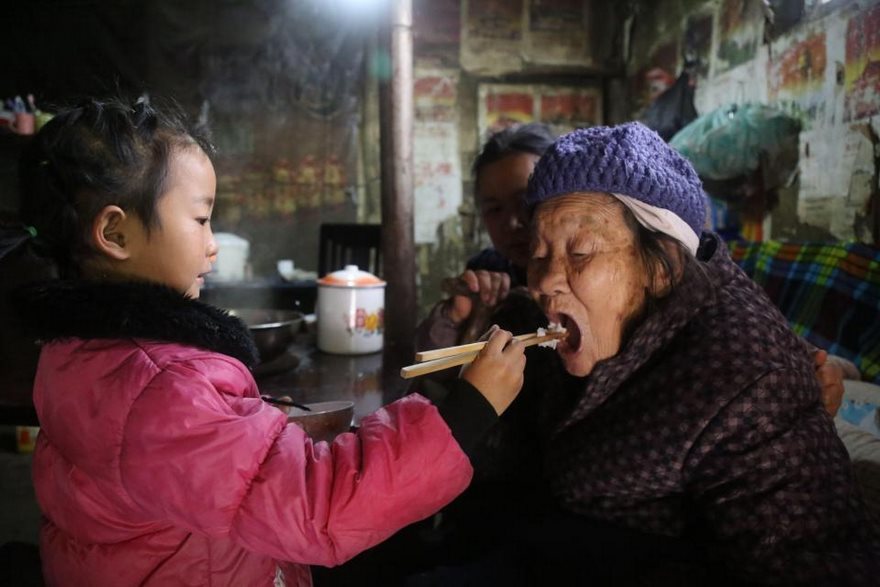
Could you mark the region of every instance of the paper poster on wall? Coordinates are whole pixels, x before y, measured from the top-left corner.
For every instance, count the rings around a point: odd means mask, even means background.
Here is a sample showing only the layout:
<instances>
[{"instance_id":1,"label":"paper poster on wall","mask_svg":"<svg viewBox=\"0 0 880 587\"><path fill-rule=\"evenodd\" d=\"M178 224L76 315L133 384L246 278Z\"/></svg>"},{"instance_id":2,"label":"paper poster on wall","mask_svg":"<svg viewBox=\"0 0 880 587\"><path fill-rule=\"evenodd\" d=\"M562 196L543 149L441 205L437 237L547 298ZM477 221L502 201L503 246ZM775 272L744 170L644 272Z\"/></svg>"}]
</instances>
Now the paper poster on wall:
<instances>
[{"instance_id":1,"label":"paper poster on wall","mask_svg":"<svg viewBox=\"0 0 880 587\"><path fill-rule=\"evenodd\" d=\"M519 85L492 85L484 84L479 87L478 96L478 128L482 142L489 135L517 123L531 122L536 120L535 105L536 98L531 86Z\"/></svg>"},{"instance_id":2,"label":"paper poster on wall","mask_svg":"<svg viewBox=\"0 0 880 587\"><path fill-rule=\"evenodd\" d=\"M800 141L799 172L800 176L797 206L797 216L800 223L820 228L830 232L833 210L840 193L839 176L836 172L839 163L836 145L840 144L844 130L840 127L818 130L802 131Z\"/></svg>"},{"instance_id":3,"label":"paper poster on wall","mask_svg":"<svg viewBox=\"0 0 880 587\"><path fill-rule=\"evenodd\" d=\"M537 90L540 102L538 120L549 125L556 134L561 134L577 128L593 126L601 124L601 93L595 89L577 89L544 87Z\"/></svg>"},{"instance_id":4,"label":"paper poster on wall","mask_svg":"<svg viewBox=\"0 0 880 587\"><path fill-rule=\"evenodd\" d=\"M413 5L413 33L415 46L419 54L445 49L458 49L460 38L460 0L414 0Z\"/></svg>"},{"instance_id":5,"label":"paper poster on wall","mask_svg":"<svg viewBox=\"0 0 880 587\"><path fill-rule=\"evenodd\" d=\"M847 149L853 151L853 161L847 195L844 200L847 212L852 214L852 222L848 224L853 230L852 238L862 242L875 243L874 227L871 206L871 200L875 192L875 187L879 179L875 165L875 146L870 136L871 132L867 125L862 125L851 131L852 140L847 142Z\"/></svg>"},{"instance_id":6,"label":"paper poster on wall","mask_svg":"<svg viewBox=\"0 0 880 587\"><path fill-rule=\"evenodd\" d=\"M434 121L454 121L457 117L457 95L458 75L454 70L431 69L421 68L417 65L414 74L414 90L413 94L415 122Z\"/></svg>"},{"instance_id":7,"label":"paper poster on wall","mask_svg":"<svg viewBox=\"0 0 880 587\"><path fill-rule=\"evenodd\" d=\"M716 65L718 72L726 71L753 58L763 34L764 20L760 2L749 0L722 0L719 16L719 40L716 58Z\"/></svg>"},{"instance_id":8,"label":"paper poster on wall","mask_svg":"<svg viewBox=\"0 0 880 587\"><path fill-rule=\"evenodd\" d=\"M582 0L530 0L528 4L526 32L524 42L525 61L540 64L567 65L585 66L592 62L589 45L590 33L588 28L589 18L588 9L590 4Z\"/></svg>"},{"instance_id":9,"label":"paper poster on wall","mask_svg":"<svg viewBox=\"0 0 880 587\"><path fill-rule=\"evenodd\" d=\"M777 52L768 64L768 96L772 102L786 101L798 104L802 113L812 120L823 120L825 116L826 101L823 89L828 61L826 51L826 35L824 31L811 34L803 38L796 38L788 46Z\"/></svg>"},{"instance_id":10,"label":"paper poster on wall","mask_svg":"<svg viewBox=\"0 0 880 587\"><path fill-rule=\"evenodd\" d=\"M802 132L800 152L800 188L798 204L798 215L801 222L823 228L839 239L872 241L870 221L867 214L873 184L876 180L873 156L873 144L866 134L866 125L838 125L815 130Z\"/></svg>"},{"instance_id":11,"label":"paper poster on wall","mask_svg":"<svg viewBox=\"0 0 880 587\"><path fill-rule=\"evenodd\" d=\"M313 269L317 260L318 228L322 222L352 222L356 216L356 208L351 195L356 186L357 170L358 126L356 117L332 124L309 116L294 108L294 114L287 120L265 120L253 125L254 155L247 157L233 153L219 152L214 159L217 172L217 198L215 222L219 230L239 234L251 240L251 258L256 275L273 275L277 258L289 258L294 251L297 267Z\"/></svg>"},{"instance_id":12,"label":"paper poster on wall","mask_svg":"<svg viewBox=\"0 0 880 587\"><path fill-rule=\"evenodd\" d=\"M414 92L415 113L414 130L414 209L415 243L435 243L437 236L437 227L449 217L455 215L462 200L462 182L458 134L457 101L458 73L453 70L422 68L417 67L415 71Z\"/></svg>"},{"instance_id":13,"label":"paper poster on wall","mask_svg":"<svg viewBox=\"0 0 880 587\"><path fill-rule=\"evenodd\" d=\"M839 155L837 147L843 139L841 127L801 131L798 163L800 180L799 197L799 204L808 200L825 198L835 194L843 194L839 170Z\"/></svg>"},{"instance_id":14,"label":"paper poster on wall","mask_svg":"<svg viewBox=\"0 0 880 587\"><path fill-rule=\"evenodd\" d=\"M481 84L478 91L478 128L482 141L491 134L514 124L535 121L548 124L555 133L560 134L581 127L586 127L602 124L603 118L601 92L598 88L588 88L540 85Z\"/></svg>"},{"instance_id":15,"label":"paper poster on wall","mask_svg":"<svg viewBox=\"0 0 880 587\"><path fill-rule=\"evenodd\" d=\"M462 180L459 157L458 124L453 122L421 122L414 125L414 208L415 240L417 244L435 242L437 237L437 227L450 216L455 215L462 200Z\"/></svg>"},{"instance_id":16,"label":"paper poster on wall","mask_svg":"<svg viewBox=\"0 0 880 587\"><path fill-rule=\"evenodd\" d=\"M677 39L657 46L652 50L649 59L630 80L635 109L640 112L646 108L655 99L676 82L678 64L679 46Z\"/></svg>"},{"instance_id":17,"label":"paper poster on wall","mask_svg":"<svg viewBox=\"0 0 880 587\"><path fill-rule=\"evenodd\" d=\"M470 72L491 75L520 70L521 66L521 56L525 11L525 0L462 0L461 39L460 60L462 68Z\"/></svg>"},{"instance_id":18,"label":"paper poster on wall","mask_svg":"<svg viewBox=\"0 0 880 587\"><path fill-rule=\"evenodd\" d=\"M348 124L332 125L302 115L283 122L269 121L250 127L255 137L252 156L248 158L235 151L219 151L215 158L218 175L217 198L218 202L217 221L227 230L238 230L249 222L288 224L309 214L352 212L352 202L347 196L356 176L357 120ZM221 136L230 134L224 130ZM225 125L216 124L223 130Z\"/></svg>"},{"instance_id":19,"label":"paper poster on wall","mask_svg":"<svg viewBox=\"0 0 880 587\"><path fill-rule=\"evenodd\" d=\"M858 240L864 242L873 242L871 220L869 216L870 202L877 177L874 165L874 146L870 136L868 125L858 125L847 129L838 163L834 168L836 183L833 188L839 190L835 195L843 193L843 197L835 197L832 212L830 231L837 238L847 240Z\"/></svg>"},{"instance_id":20,"label":"paper poster on wall","mask_svg":"<svg viewBox=\"0 0 880 587\"><path fill-rule=\"evenodd\" d=\"M767 52L762 51L757 54L755 59L739 67L712 78L711 83L698 84L695 99L695 105L698 112L708 112L722 105L735 103L740 104L751 102L768 103L767 62Z\"/></svg>"},{"instance_id":21,"label":"paper poster on wall","mask_svg":"<svg viewBox=\"0 0 880 587\"><path fill-rule=\"evenodd\" d=\"M846 38L845 93L845 103L844 120L849 121L871 116L880 112L880 4L850 18L847 25Z\"/></svg>"}]
</instances>

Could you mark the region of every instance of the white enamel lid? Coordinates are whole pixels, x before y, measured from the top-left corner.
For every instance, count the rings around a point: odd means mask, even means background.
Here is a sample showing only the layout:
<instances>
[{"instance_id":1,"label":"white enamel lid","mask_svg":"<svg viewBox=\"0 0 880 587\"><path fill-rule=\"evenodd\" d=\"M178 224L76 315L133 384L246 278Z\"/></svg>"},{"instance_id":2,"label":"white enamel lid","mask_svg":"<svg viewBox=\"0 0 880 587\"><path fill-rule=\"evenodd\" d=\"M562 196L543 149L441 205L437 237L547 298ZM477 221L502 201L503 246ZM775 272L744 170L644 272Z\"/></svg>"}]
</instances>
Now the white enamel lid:
<instances>
[{"instance_id":1,"label":"white enamel lid","mask_svg":"<svg viewBox=\"0 0 880 587\"><path fill-rule=\"evenodd\" d=\"M347 265L343 269L328 274L317 281L318 285L323 285L337 287L384 287L387 283L374 275L368 272L360 270L357 265Z\"/></svg>"}]
</instances>

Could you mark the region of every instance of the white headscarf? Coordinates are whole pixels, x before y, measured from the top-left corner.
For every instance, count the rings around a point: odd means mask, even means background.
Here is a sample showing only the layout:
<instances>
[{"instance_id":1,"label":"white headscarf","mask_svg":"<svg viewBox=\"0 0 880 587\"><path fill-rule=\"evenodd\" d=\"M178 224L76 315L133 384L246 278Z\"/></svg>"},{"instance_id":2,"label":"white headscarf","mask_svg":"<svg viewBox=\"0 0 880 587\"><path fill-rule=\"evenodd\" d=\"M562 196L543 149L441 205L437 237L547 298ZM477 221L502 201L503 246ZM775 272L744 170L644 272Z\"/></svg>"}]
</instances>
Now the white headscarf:
<instances>
[{"instance_id":1,"label":"white headscarf","mask_svg":"<svg viewBox=\"0 0 880 587\"><path fill-rule=\"evenodd\" d=\"M641 225L653 231L666 234L678 240L695 256L699 246L700 238L688 224L672 211L662 208L652 206L634 198L622 194L612 193L612 195L624 204L633 214Z\"/></svg>"}]
</instances>

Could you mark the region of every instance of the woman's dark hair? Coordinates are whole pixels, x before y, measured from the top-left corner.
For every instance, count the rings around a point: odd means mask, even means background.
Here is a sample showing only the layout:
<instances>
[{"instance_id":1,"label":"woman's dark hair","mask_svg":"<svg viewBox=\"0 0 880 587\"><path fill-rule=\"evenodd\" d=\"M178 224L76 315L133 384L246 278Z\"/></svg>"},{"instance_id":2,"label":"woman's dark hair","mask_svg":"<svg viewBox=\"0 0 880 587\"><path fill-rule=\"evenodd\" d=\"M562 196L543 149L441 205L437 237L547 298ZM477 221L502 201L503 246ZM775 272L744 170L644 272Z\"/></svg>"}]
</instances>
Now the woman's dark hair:
<instances>
[{"instance_id":1,"label":"woman's dark hair","mask_svg":"<svg viewBox=\"0 0 880 587\"><path fill-rule=\"evenodd\" d=\"M528 123L509 127L493 134L484 144L479 154L474 161L472 167L472 173L475 183L475 190L478 191L479 172L483 167L500 160L509 155L519 153L528 153L540 157L554 143L555 137L550 129L546 125L539 123Z\"/></svg>"},{"instance_id":2,"label":"woman's dark hair","mask_svg":"<svg viewBox=\"0 0 880 587\"><path fill-rule=\"evenodd\" d=\"M170 155L174 150L196 145L209 155L214 152L205 131L189 124L180 107L170 101L158 105L148 99L128 100L114 97L105 99L88 99L75 106L61 111L39 131L21 157L19 168L21 195L20 220L36 229L38 245L58 263L62 276L76 276L81 261L90 254L87 238L89 228L96 215L106 206L115 205L138 216L148 231L157 225L156 204L164 189Z\"/></svg>"},{"instance_id":3,"label":"woman's dark hair","mask_svg":"<svg viewBox=\"0 0 880 587\"><path fill-rule=\"evenodd\" d=\"M624 220L635 237L636 246L645 267L650 288L646 293L644 306L637 316L631 317L624 326L624 340L628 340L638 325L660 307L662 300L673 293L681 276L689 265L693 265L699 272L704 270L682 243L673 237L661 232L657 232L643 226L626 206L619 204L623 208ZM658 286L665 283L665 287Z\"/></svg>"}]
</instances>

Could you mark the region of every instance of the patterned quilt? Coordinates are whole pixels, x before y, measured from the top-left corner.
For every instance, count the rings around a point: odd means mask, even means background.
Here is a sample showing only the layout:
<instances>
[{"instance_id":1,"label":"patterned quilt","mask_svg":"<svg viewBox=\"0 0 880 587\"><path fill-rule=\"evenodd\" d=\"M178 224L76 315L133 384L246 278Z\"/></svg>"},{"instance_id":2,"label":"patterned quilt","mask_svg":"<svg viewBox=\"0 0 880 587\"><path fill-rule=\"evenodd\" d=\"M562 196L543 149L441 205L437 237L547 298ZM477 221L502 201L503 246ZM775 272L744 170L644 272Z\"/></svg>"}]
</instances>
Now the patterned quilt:
<instances>
[{"instance_id":1,"label":"patterned quilt","mask_svg":"<svg viewBox=\"0 0 880 587\"><path fill-rule=\"evenodd\" d=\"M880 249L860 243L786 243L767 241L756 243L728 242L732 257L754 281L761 285L775 304L779 307L797 333L816 346L853 361L859 368L865 380L880 383Z\"/></svg>"}]
</instances>

